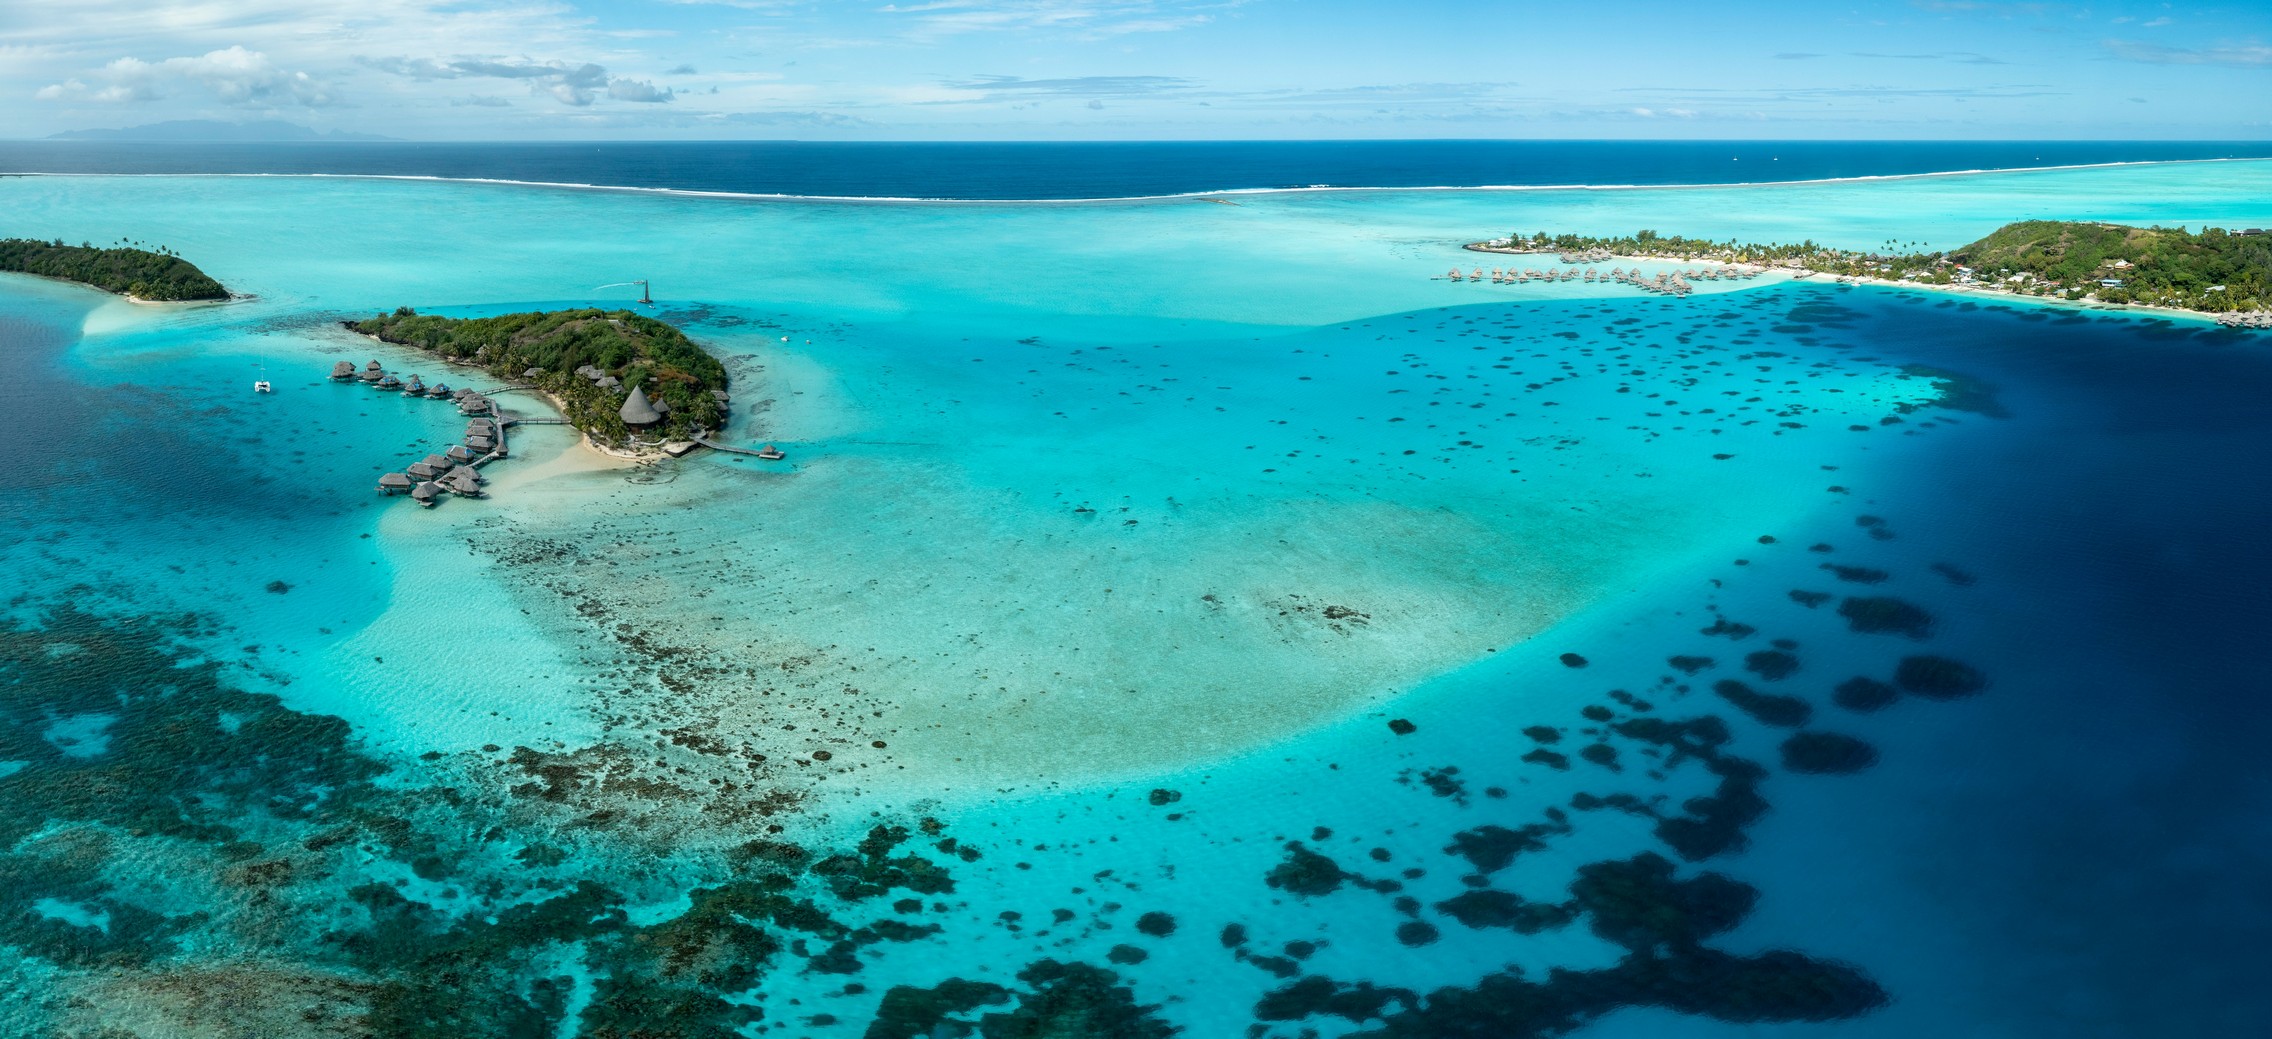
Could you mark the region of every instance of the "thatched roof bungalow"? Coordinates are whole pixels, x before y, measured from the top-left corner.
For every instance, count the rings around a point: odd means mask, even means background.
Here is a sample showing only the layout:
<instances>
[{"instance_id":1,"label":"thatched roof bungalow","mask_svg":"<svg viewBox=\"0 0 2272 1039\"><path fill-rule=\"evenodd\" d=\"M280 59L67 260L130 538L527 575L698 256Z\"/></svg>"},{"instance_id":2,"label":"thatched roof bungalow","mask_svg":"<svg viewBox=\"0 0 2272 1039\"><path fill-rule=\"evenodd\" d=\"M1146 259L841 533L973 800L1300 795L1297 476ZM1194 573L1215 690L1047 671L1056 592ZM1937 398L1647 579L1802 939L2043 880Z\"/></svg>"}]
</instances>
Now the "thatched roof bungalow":
<instances>
[{"instance_id":1,"label":"thatched roof bungalow","mask_svg":"<svg viewBox=\"0 0 2272 1039\"><path fill-rule=\"evenodd\" d=\"M662 421L663 415L651 403L641 387L634 386L619 411L619 416L626 425L635 428L640 428L652 426Z\"/></svg>"}]
</instances>

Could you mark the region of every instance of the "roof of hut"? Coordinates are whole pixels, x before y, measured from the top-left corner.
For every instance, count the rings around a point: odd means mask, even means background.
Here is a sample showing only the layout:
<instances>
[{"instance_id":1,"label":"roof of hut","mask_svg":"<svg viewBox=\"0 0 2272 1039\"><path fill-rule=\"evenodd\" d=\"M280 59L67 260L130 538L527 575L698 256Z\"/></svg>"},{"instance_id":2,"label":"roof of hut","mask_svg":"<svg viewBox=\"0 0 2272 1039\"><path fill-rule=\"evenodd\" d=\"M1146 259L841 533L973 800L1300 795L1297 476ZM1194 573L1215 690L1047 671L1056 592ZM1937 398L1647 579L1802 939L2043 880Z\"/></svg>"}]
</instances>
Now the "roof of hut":
<instances>
[{"instance_id":1,"label":"roof of hut","mask_svg":"<svg viewBox=\"0 0 2272 1039\"><path fill-rule=\"evenodd\" d=\"M662 420L662 414L653 407L642 388L634 385L619 412L621 418L627 425L638 426L650 425Z\"/></svg>"},{"instance_id":2,"label":"roof of hut","mask_svg":"<svg viewBox=\"0 0 2272 1039\"><path fill-rule=\"evenodd\" d=\"M432 481L424 481L417 484L410 493L413 498L423 499L435 497L440 491L439 485Z\"/></svg>"},{"instance_id":3,"label":"roof of hut","mask_svg":"<svg viewBox=\"0 0 2272 1039\"><path fill-rule=\"evenodd\" d=\"M543 369L536 367L531 367L524 370L523 375L524 378L535 378L543 374Z\"/></svg>"},{"instance_id":4,"label":"roof of hut","mask_svg":"<svg viewBox=\"0 0 2272 1039\"><path fill-rule=\"evenodd\" d=\"M379 478L378 482L379 486L392 488L409 487L412 482L406 473L386 473Z\"/></svg>"},{"instance_id":5,"label":"roof of hut","mask_svg":"<svg viewBox=\"0 0 2272 1039\"><path fill-rule=\"evenodd\" d=\"M343 361L335 362L333 369L334 375L351 374L355 369L354 364L350 361Z\"/></svg>"},{"instance_id":6,"label":"roof of hut","mask_svg":"<svg viewBox=\"0 0 2272 1039\"><path fill-rule=\"evenodd\" d=\"M439 454L430 454L421 460L427 464L439 467L448 465L447 459L443 456Z\"/></svg>"},{"instance_id":7,"label":"roof of hut","mask_svg":"<svg viewBox=\"0 0 2272 1039\"><path fill-rule=\"evenodd\" d=\"M373 359L365 366L367 370L376 372L383 370L383 366L379 360Z\"/></svg>"},{"instance_id":8,"label":"roof of hut","mask_svg":"<svg viewBox=\"0 0 2272 1039\"><path fill-rule=\"evenodd\" d=\"M459 465L452 468L447 475L451 479L470 478L477 482L481 480L479 470L470 465Z\"/></svg>"}]
</instances>

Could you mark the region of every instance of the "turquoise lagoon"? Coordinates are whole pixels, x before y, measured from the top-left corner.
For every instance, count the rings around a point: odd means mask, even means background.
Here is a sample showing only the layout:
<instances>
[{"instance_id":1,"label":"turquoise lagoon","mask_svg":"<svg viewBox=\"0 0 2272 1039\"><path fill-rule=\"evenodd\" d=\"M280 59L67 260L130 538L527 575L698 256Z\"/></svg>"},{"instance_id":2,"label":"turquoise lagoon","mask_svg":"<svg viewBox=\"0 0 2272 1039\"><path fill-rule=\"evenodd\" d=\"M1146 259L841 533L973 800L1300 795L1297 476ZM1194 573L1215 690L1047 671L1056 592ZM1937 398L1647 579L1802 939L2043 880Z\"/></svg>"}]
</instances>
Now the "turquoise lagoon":
<instances>
[{"instance_id":1,"label":"turquoise lagoon","mask_svg":"<svg viewBox=\"0 0 2272 1039\"><path fill-rule=\"evenodd\" d=\"M2246 1028L2268 1019L2241 972L2268 910L2242 879L2267 854L2262 785L2243 765L2262 673L2243 632L2261 619L2265 343L2196 322L1767 279L1674 302L1591 288L1449 284L1461 242L1522 228L1956 246L2010 219L2049 217L2242 226L2272 224L2272 164L2215 162L1832 183L1694 189L1296 192L1069 204L815 202L435 182L247 177L34 177L0 181L11 234L166 243L252 299L214 308L149 308L30 278L0 281L1 399L25 427L1 451L14 682L0 782L11 793L0 1030L18 1034L960 1035L982 1015L1091 1015L1070 1034L1465 1035L2121 1035ZM735 373L736 439L784 445L786 465L714 456L631 466L531 427L484 499L422 512L372 495L374 478L450 441L454 411L323 380L338 358L482 383L344 332L336 321L402 305L459 314L628 301L631 278ZM1882 706L1851 678L1909 684Z\"/></svg>"}]
</instances>

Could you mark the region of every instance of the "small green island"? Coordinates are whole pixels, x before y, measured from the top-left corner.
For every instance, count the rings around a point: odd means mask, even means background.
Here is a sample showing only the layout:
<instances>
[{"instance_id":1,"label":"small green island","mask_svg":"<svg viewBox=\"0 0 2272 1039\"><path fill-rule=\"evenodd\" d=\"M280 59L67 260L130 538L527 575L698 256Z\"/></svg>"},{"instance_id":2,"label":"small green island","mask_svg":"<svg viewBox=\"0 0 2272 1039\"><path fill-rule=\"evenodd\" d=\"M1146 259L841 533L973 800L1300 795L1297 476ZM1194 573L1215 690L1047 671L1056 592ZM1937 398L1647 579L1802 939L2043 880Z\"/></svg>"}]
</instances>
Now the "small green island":
<instances>
[{"instance_id":1,"label":"small green island","mask_svg":"<svg viewBox=\"0 0 2272 1039\"><path fill-rule=\"evenodd\" d=\"M366 320L342 322L347 328L382 341L428 351L448 361L476 366L508 382L531 386L550 395L571 424L602 446L633 449L695 439L723 428L727 413L727 374L723 365L672 325L625 310L580 309L512 314L481 318L455 318L421 314L405 307Z\"/></svg>"},{"instance_id":2,"label":"small green island","mask_svg":"<svg viewBox=\"0 0 2272 1039\"><path fill-rule=\"evenodd\" d=\"M1615 257L1706 261L1782 268L1847 278L1946 287L1967 286L2036 297L2105 304L2140 304L2219 316L2226 324L2272 328L2272 232L2256 229L2138 227L2111 223L2037 220L2012 223L1969 245L1946 251L1907 250L1896 240L1872 250L1837 249L1814 242L1763 243L1664 236L1650 229L1619 237L1519 233L1468 247L1481 252L1558 253L1565 262L1595 262Z\"/></svg>"},{"instance_id":3,"label":"small green island","mask_svg":"<svg viewBox=\"0 0 2272 1039\"><path fill-rule=\"evenodd\" d=\"M229 290L188 261L162 247L154 251L123 244L98 248L86 242L73 247L59 239L51 241L14 238L0 240L0 270L69 280L142 301L172 302L228 300Z\"/></svg>"}]
</instances>

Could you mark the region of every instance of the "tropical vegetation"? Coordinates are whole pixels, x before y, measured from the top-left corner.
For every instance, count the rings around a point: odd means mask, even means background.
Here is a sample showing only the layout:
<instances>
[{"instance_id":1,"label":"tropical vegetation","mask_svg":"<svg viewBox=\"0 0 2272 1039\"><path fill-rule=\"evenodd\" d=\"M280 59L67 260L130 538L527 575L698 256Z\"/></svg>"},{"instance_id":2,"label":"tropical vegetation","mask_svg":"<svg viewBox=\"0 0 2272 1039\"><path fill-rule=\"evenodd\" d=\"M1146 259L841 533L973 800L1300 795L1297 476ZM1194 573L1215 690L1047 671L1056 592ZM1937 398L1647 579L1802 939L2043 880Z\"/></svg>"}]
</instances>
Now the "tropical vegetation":
<instances>
[{"instance_id":1,"label":"tropical vegetation","mask_svg":"<svg viewBox=\"0 0 2272 1039\"><path fill-rule=\"evenodd\" d=\"M346 326L387 342L415 347L451 360L478 365L503 380L532 383L557 398L571 423L601 442L622 443L632 434L619 415L627 392L636 385L651 400L668 404L664 420L654 431L672 440L723 427L726 409L712 391L724 392L729 379L723 365L670 324L623 310L582 309L521 313L482 318L455 318L421 314L405 307ZM613 376L621 387L602 386L598 376Z\"/></svg>"},{"instance_id":2,"label":"tropical vegetation","mask_svg":"<svg viewBox=\"0 0 2272 1039\"><path fill-rule=\"evenodd\" d=\"M0 239L0 271L38 275L74 281L141 300L162 301L226 300L230 295L222 285L189 262L162 246L154 251L123 244L100 248L85 242L73 247L60 240Z\"/></svg>"},{"instance_id":3,"label":"tropical vegetation","mask_svg":"<svg viewBox=\"0 0 2272 1039\"><path fill-rule=\"evenodd\" d=\"M1894 239L1868 250L1837 249L1808 240L1797 243L1766 243L1665 236L1651 229L1614 237L1519 232L1478 246L1489 251L1562 253L1565 257L1612 255L1784 266L1832 274L1934 284L1987 283L2020 294L2110 303L2137 303L2215 313L2272 310L2272 234L2209 227L2195 233L2182 228L2140 227L2108 223L2041 220L2010 223L1980 240L1954 250L1928 251Z\"/></svg>"}]
</instances>

